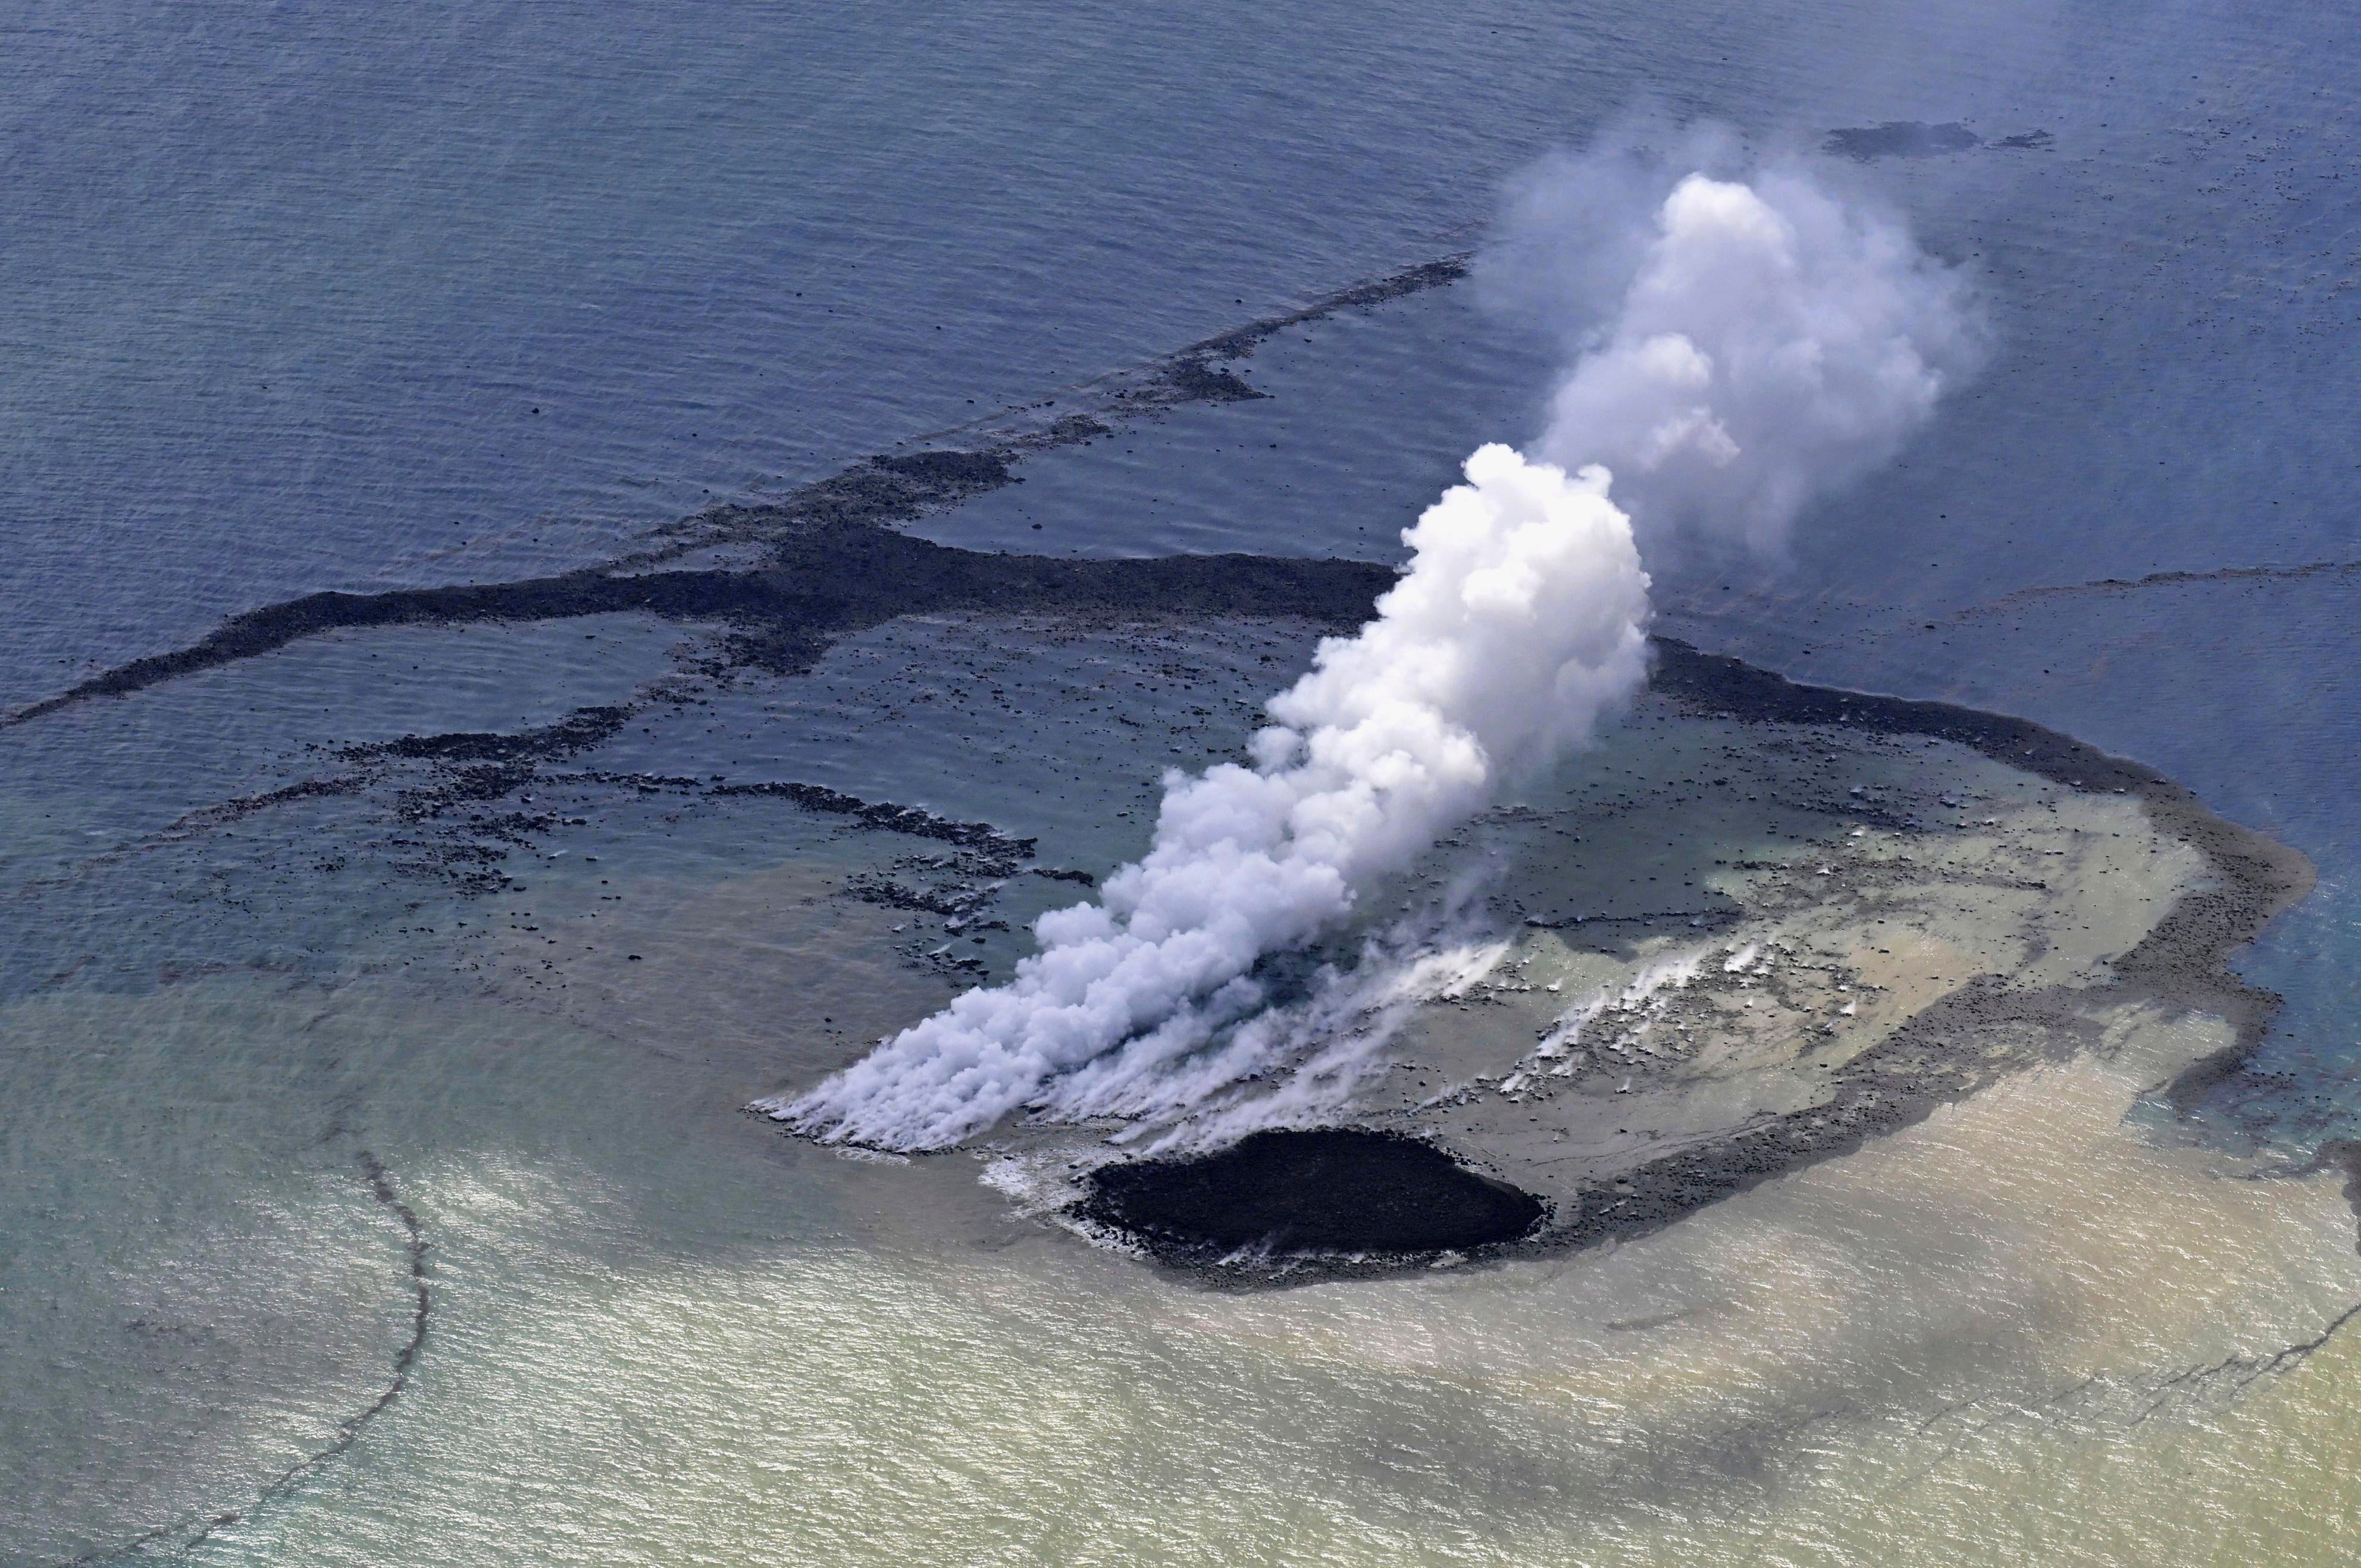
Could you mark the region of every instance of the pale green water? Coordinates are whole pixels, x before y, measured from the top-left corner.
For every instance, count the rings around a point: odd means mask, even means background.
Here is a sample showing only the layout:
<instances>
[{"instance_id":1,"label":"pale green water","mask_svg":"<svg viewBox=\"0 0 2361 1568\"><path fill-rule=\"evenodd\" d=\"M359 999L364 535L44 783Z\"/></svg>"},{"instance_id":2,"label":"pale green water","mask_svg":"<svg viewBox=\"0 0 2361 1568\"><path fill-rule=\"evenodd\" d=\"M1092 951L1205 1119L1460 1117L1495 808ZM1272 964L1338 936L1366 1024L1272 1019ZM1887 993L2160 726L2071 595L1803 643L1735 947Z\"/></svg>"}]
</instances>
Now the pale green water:
<instances>
[{"instance_id":1,"label":"pale green water","mask_svg":"<svg viewBox=\"0 0 2361 1568\"><path fill-rule=\"evenodd\" d=\"M493 1032L399 985L358 982L334 1000L203 983L166 1001L19 1012L10 1026L142 1042L203 1029L218 1059L202 1144L233 1147L291 1119L280 1076L295 1043L335 1042L354 1080L443 1079L445 1091L379 1098L365 1119L430 1238L434 1317L413 1382L339 1464L199 1547L200 1559L285 1563L1195 1562L1755 1562L1770 1541L1798 1562L2131 1562L2165 1530L2205 1561L2337 1562L2356 1431L2342 1347L2231 1399L2152 1391L2158 1371L2262 1348L2361 1284L2344 1205L2323 1185L2233 1184L2131 1140L2103 1075L2070 1076L1917 1138L1601 1259L1253 1298L1209 1297L1003 1216L964 1157L910 1170L811 1156L681 1089L711 1069L664 1070L599 1037L544 1023ZM125 1500L216 1509L364 1400L405 1324L396 1233L325 1157L310 1177L214 1175L214 1202L115 1190L108 1212L155 1220L104 1251L114 1301L87 1303L82 1354L120 1364L138 1342L114 1316L129 1306L203 1343L122 1388L103 1376L49 1378L57 1395L124 1404L27 1532L121 1517ZM161 1389L213 1419L185 1438L157 1415ZM2049 1412L2035 1407L2096 1371L2123 1382ZM118 1092L110 1110L136 1128L142 1097ZM1986 1173L2044 1165L2015 1184Z\"/></svg>"}]
</instances>

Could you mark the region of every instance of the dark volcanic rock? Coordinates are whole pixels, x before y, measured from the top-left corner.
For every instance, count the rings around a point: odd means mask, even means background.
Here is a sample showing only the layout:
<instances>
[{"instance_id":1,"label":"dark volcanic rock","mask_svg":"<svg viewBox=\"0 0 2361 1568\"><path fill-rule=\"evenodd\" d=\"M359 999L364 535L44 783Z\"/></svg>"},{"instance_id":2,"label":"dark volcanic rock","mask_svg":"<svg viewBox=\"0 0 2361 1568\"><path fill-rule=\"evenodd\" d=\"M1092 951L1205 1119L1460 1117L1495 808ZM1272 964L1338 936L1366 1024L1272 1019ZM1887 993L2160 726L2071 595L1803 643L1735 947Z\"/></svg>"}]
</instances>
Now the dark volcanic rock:
<instances>
[{"instance_id":1,"label":"dark volcanic rock","mask_svg":"<svg viewBox=\"0 0 2361 1568\"><path fill-rule=\"evenodd\" d=\"M1823 145L1827 151L1863 161L1883 157L1917 158L1967 150L1981 145L1982 137L1957 122L1936 125L1916 122L1888 122L1873 126L1839 128L1829 132Z\"/></svg>"},{"instance_id":2,"label":"dark volcanic rock","mask_svg":"<svg viewBox=\"0 0 2361 1568\"><path fill-rule=\"evenodd\" d=\"M0 719L0 727L20 724L93 698L126 696L334 631L370 628L526 622L621 612L723 625L731 630L720 670L735 664L795 674L809 668L837 639L910 613L947 612L1061 615L1084 620L1178 620L1235 615L1294 616L1338 626L1358 625L1395 574L1372 563L1228 554L1088 561L980 553L942 546L864 522L812 526L776 546L771 565L757 569L612 573L593 569L506 583L356 593L323 592L242 614L187 648L129 662ZM608 738L629 716L610 707L583 709L564 734L530 740L536 755L583 748ZM413 740L409 753L514 754L516 737L472 735Z\"/></svg>"},{"instance_id":3,"label":"dark volcanic rock","mask_svg":"<svg viewBox=\"0 0 2361 1568\"><path fill-rule=\"evenodd\" d=\"M714 676L744 667L788 675L808 669L838 638L902 614L956 611L1176 618L1226 614L1291 615L1356 625L1393 574L1374 564L1224 555L1104 561L986 554L933 545L892 528L1023 479L1012 468L1031 455L1106 436L1121 424L1190 405L1264 398L1231 367L1276 334L1306 323L1455 282L1466 274L1467 254L1435 258L1318 298L1093 383L1096 411L1070 411L1041 423L1028 408L1019 423L994 430L990 420L969 430L961 444L874 454L770 502L723 502L659 531L665 543L612 562L537 578L360 593L324 591L243 611L192 645L139 658L95 674L60 693L0 716L5 729L96 698L126 696L335 631L371 628L523 622L632 611L730 629L722 652L700 672ZM751 569L652 570L701 546L759 544L763 563Z\"/></svg>"},{"instance_id":4,"label":"dark volcanic rock","mask_svg":"<svg viewBox=\"0 0 2361 1568\"><path fill-rule=\"evenodd\" d=\"M1088 1220L1129 1233L1170 1261L1202 1261L1205 1254L1260 1246L1273 1251L1418 1253L1471 1249L1518 1240L1543 1219L1543 1204L1528 1193L1460 1166L1441 1150L1417 1140L1358 1129L1263 1131L1210 1157L1110 1165L1090 1174L1091 1195L1077 1211Z\"/></svg>"}]
</instances>

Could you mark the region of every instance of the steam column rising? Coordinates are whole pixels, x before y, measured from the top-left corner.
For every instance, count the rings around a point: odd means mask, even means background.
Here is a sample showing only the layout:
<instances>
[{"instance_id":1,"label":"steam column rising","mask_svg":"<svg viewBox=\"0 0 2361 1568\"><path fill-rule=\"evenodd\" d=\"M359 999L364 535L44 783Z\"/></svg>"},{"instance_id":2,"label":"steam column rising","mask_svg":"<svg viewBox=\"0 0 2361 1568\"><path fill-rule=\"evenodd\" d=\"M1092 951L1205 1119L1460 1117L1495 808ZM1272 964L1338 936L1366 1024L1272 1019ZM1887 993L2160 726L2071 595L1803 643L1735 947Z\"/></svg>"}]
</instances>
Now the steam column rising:
<instances>
[{"instance_id":1,"label":"steam column rising","mask_svg":"<svg viewBox=\"0 0 2361 1568\"><path fill-rule=\"evenodd\" d=\"M1354 637L1323 641L1311 673L1268 705L1276 723L1255 737L1253 767L1220 763L1198 776L1169 772L1151 852L1108 878L1102 899L1043 915L1034 927L1041 948L1005 987L974 989L803 1097L761 1107L813 1136L898 1148L943 1147L1033 1100L1051 1080L1121 1047L1135 1070L1152 1073L1257 1009L1265 998L1248 973L1265 953L1301 946L1345 916L1368 877L1402 867L1488 802L1502 773L1545 763L1586 739L1645 681L1647 587L1627 517L1608 500L1604 469L1574 476L1490 444L1467 459L1467 484L1450 489L1403 536L1414 554L1405 577L1377 602L1377 617Z\"/></svg>"},{"instance_id":2,"label":"steam column rising","mask_svg":"<svg viewBox=\"0 0 2361 1568\"><path fill-rule=\"evenodd\" d=\"M1553 764L1622 708L1645 683L1650 605L1633 525L1653 542L1680 529L1773 549L1806 502L1889 460L1977 345L1955 276L1927 260L1898 222L1837 201L1797 169L1739 183L1696 174L1667 181L1633 271L1558 389L1538 461L1499 444L1478 448L1454 486L1404 533L1410 565L1357 635L1323 641L1310 674L1268 704L1274 723L1255 737L1252 763L1169 773L1150 853L1108 878L1101 900L1047 913L1034 925L1039 948L1004 986L973 989L809 1091L755 1107L819 1140L916 1150L951 1146L1027 1105L1072 1113L1173 1102L1176 1078L1202 1093L1258 1065L1206 1048L1267 1004L1253 970L1264 955L1303 947L1346 917L1370 879L1400 870L1492 801L1502 782Z\"/></svg>"}]
</instances>

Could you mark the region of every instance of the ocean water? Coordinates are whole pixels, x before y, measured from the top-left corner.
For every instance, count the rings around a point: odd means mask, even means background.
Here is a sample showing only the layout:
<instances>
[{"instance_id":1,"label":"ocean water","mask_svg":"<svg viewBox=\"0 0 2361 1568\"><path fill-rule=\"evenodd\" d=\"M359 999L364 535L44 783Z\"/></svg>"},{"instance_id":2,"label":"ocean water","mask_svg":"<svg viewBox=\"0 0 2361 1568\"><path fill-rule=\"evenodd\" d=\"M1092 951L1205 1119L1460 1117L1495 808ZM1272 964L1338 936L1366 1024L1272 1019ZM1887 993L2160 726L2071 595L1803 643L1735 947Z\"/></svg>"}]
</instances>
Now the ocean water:
<instances>
[{"instance_id":1,"label":"ocean water","mask_svg":"<svg viewBox=\"0 0 2361 1568\"><path fill-rule=\"evenodd\" d=\"M1898 466L1807 518L1787 563L1680 562L1659 573L1667 630L1804 677L2016 711L2154 764L2314 859L2322 883L2240 966L2289 1001L2262 1055L2168 1138L2124 1124L2135 1078L2068 1068L1604 1258L1388 1285L1212 1298L1015 1215L971 1157L863 1165L785 1142L736 1107L845 1061L974 973L906 963L913 913L839 894L941 848L759 798L623 778L809 782L1038 839L1039 864L1102 871L1140 847L1159 769L1227 754L1311 646L1301 625L1091 631L1002 621L905 620L844 642L807 677L751 678L635 718L502 848L499 892L460 883L413 782L247 806L359 745L437 730L515 730L643 691L693 657L698 630L637 620L342 634L0 733L0 1558L34 1563L176 1556L239 1562L2349 1562L2360 1439L2349 1337L2242 1376L2354 1299L2352 1219L2333 1184L2234 1180L2232 1160L2361 1131L2349 993L2361 946L2347 684L2361 573L2217 574L2360 560L2361 463L2342 410L2361 325L2353 31L2335 10L2085 4L1927 8L1846 1L1777 16L1728 5L864 7L25 5L0 24L0 524L15 634L0 643L0 700L16 706L302 591L503 578L605 559L712 499L756 498L1392 269L1479 244L1503 178L1644 103L1779 143L1898 118L2051 138L1860 170L1982 280L1998 350ZM1268 400L1193 408L1027 465L1027 480L916 525L967 547L1117 554L1236 549L1380 559L1473 444L1534 430L1557 345L1465 284L1305 324L1242 367ZM1015 883L972 961L1000 973L1063 883Z\"/></svg>"}]
</instances>

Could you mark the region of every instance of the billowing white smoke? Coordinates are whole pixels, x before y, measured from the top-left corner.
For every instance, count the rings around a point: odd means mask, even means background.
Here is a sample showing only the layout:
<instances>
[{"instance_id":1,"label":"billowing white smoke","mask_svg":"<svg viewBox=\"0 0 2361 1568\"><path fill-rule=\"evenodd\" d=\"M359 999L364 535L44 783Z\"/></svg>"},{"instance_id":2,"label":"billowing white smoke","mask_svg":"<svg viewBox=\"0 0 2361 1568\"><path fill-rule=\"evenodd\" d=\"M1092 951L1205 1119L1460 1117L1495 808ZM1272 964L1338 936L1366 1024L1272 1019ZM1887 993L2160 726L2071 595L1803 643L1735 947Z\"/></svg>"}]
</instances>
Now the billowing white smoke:
<instances>
[{"instance_id":1,"label":"billowing white smoke","mask_svg":"<svg viewBox=\"0 0 2361 1568\"><path fill-rule=\"evenodd\" d=\"M1982 341L1959 275L1924 257L1899 219L1831 195L1799 167L1763 170L1743 183L1689 173L1663 199L1635 272L1556 391L1538 453L1556 463L1602 463L1652 550L1669 533L1689 533L1775 552L1805 506L1887 464L1932 413L1941 392L1976 367Z\"/></svg>"},{"instance_id":2,"label":"billowing white smoke","mask_svg":"<svg viewBox=\"0 0 2361 1568\"><path fill-rule=\"evenodd\" d=\"M1835 201L1797 171L1732 182L1695 175L1656 185L1653 231L1625 249L1621 298L1558 389L1538 461L1495 444L1467 459L1466 476L1402 535L1413 553L1406 573L1357 636L1323 641L1312 672L1268 705L1276 724L1256 737L1253 763L1170 774L1151 852L1108 878L1101 901L1045 914L1034 927L1040 946L1006 985L972 990L807 1093L758 1107L817 1138L908 1149L947 1146L1028 1105L1056 1116L1171 1114L1274 1064L1273 1052L1318 1047L1304 1033L1340 1002L1257 1018L1268 999L1252 972L1266 955L1304 947L1345 919L1372 879L1400 870L1492 800L1502 781L1549 764L1586 740L1643 685L1650 603L1630 516L1607 496L1610 478L1651 530L1697 528L1768 549L1806 503L1890 458L1971 353L1955 280L1923 258L1899 224ZM1323 994L1400 1000L1400 985L1336 988Z\"/></svg>"},{"instance_id":3,"label":"billowing white smoke","mask_svg":"<svg viewBox=\"0 0 2361 1568\"><path fill-rule=\"evenodd\" d=\"M1045 914L1034 927L1041 947L1004 987L972 990L804 1097L766 1109L827 1139L915 1149L953 1144L1037 1097L1050 1081L1130 1041L1133 1058L1181 1056L1263 1001L1248 972L1265 954L1302 946L1346 915L1369 878L1400 869L1487 803L1502 774L1544 763L1585 739L1645 680L1647 591L1627 517L1607 499L1604 470L1569 475L1498 444L1482 447L1465 465L1468 483L1447 491L1403 536L1414 553L1407 575L1377 602L1377 617L1354 637L1323 641L1311 673L1268 705L1278 723L1255 737L1253 767L1222 763L1195 777L1170 772L1150 854L1108 878L1102 900Z\"/></svg>"}]
</instances>

